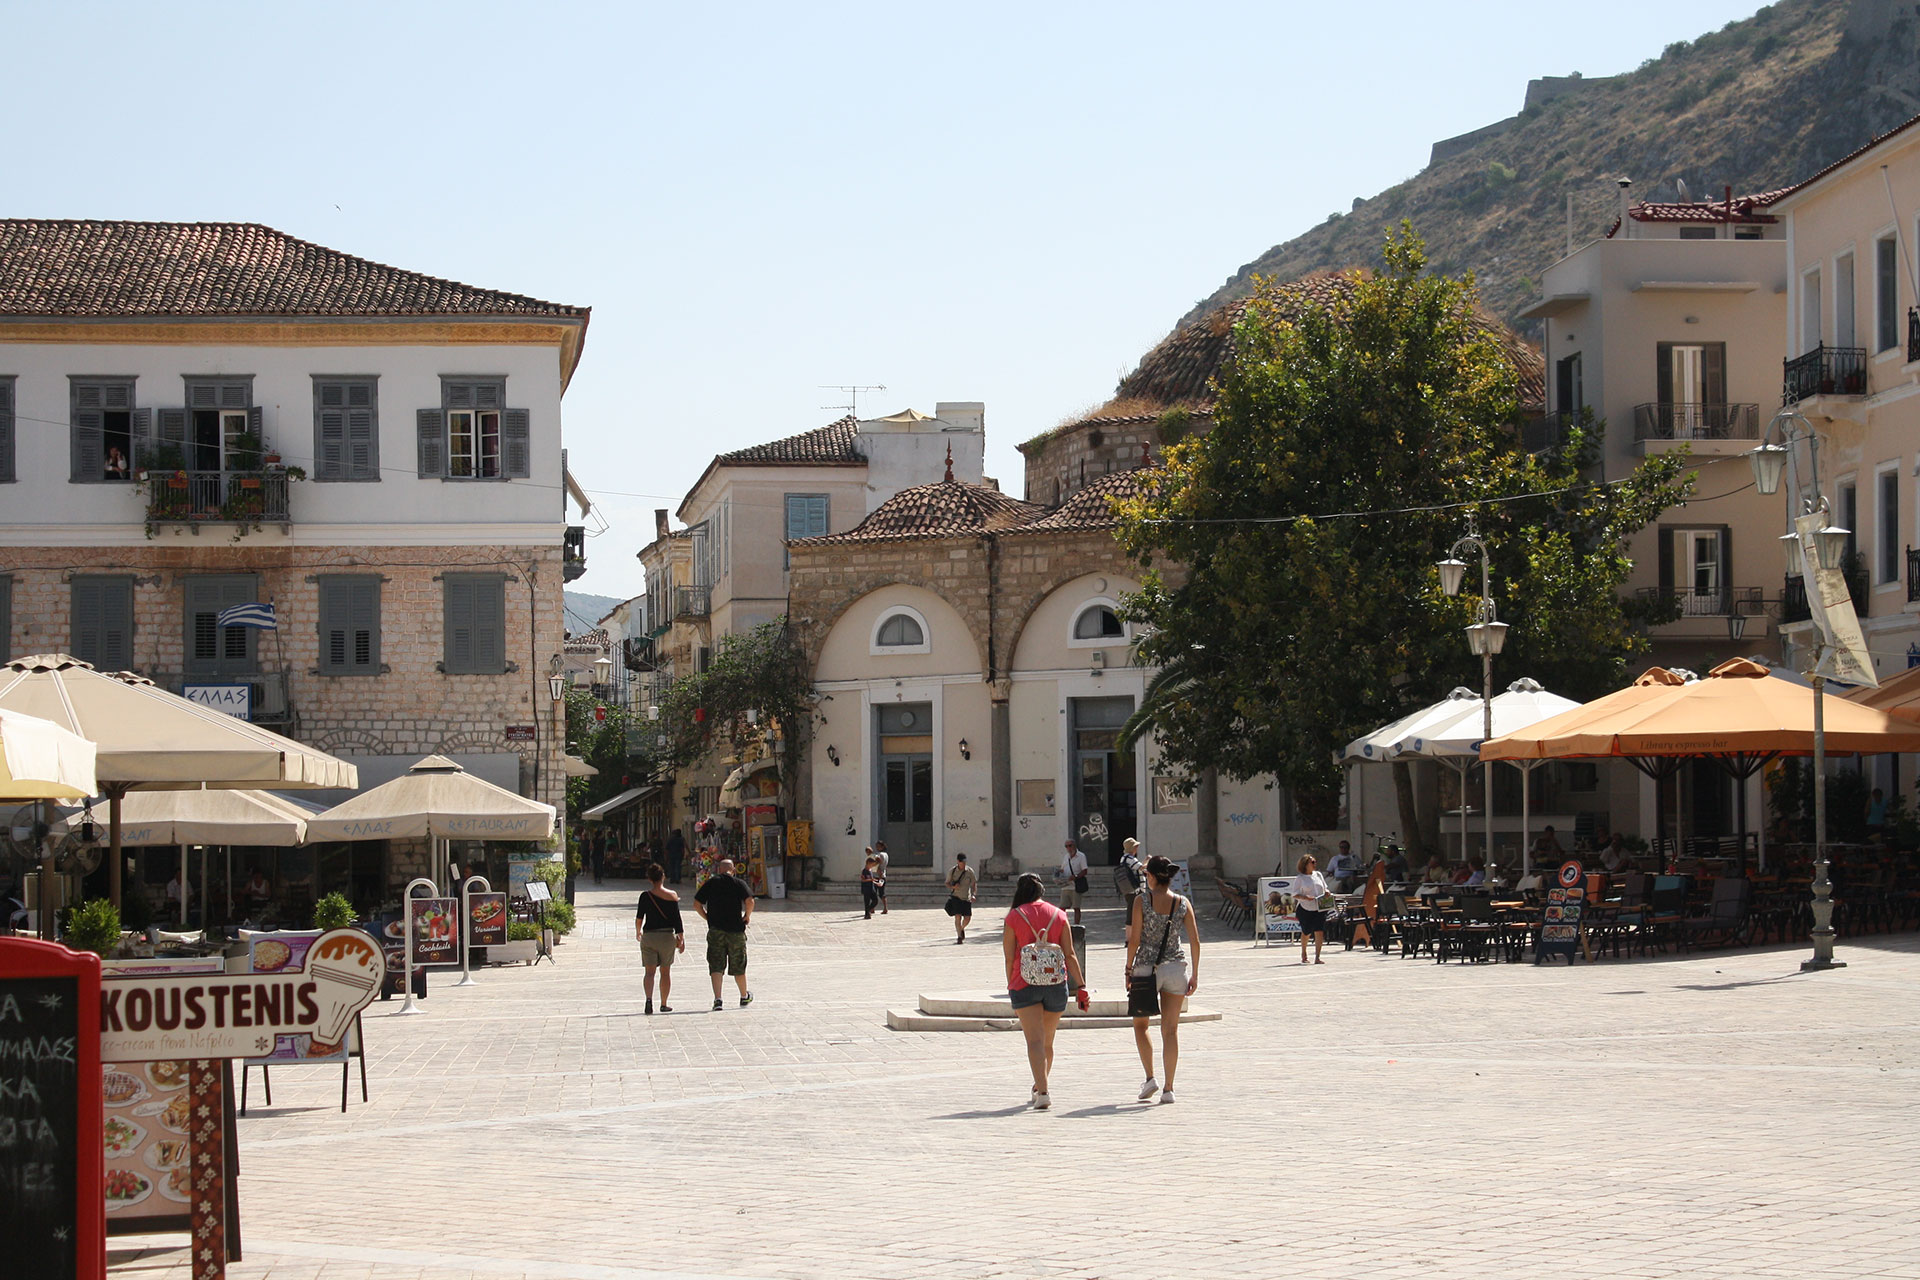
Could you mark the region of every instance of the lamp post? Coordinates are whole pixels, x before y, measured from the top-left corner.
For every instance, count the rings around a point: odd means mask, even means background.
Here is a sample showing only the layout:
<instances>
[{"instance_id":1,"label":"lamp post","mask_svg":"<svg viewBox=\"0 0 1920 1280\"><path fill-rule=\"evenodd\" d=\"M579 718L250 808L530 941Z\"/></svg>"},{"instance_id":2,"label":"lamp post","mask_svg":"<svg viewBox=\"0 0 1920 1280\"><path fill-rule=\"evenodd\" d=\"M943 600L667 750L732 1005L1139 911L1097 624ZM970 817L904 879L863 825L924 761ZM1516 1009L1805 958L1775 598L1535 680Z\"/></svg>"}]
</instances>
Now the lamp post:
<instances>
[{"instance_id":1,"label":"lamp post","mask_svg":"<svg viewBox=\"0 0 1920 1280\"><path fill-rule=\"evenodd\" d=\"M1848 532L1833 525L1830 506L1820 488L1818 465L1819 438L1809 419L1785 407L1771 418L1757 447L1747 453L1760 494L1770 496L1778 493L1784 471L1793 480L1788 502L1790 532L1780 540L1787 553L1787 576L1804 576L1810 604L1815 601L1817 588L1805 564L1800 530L1793 516L1795 498L1800 491L1795 444L1806 443L1810 462L1811 495L1799 501L1805 515L1822 517L1823 523L1812 535L1817 569L1842 569ZM1824 696L1825 675L1819 669L1835 642L1823 607L1809 609L1820 630L1820 642L1812 648L1806 672L1813 690L1814 875L1811 902L1813 955L1801 965L1803 972L1845 967L1834 959L1830 868L1826 851L1826 814Z\"/></svg>"},{"instance_id":2,"label":"lamp post","mask_svg":"<svg viewBox=\"0 0 1920 1280\"><path fill-rule=\"evenodd\" d=\"M1480 561L1481 593L1473 624L1465 628L1471 651L1481 657L1483 680L1483 740L1493 737L1491 659L1502 650L1508 625L1499 621L1490 588L1489 549L1469 518L1466 533L1454 543L1447 558L1436 563L1443 592L1450 597L1458 595L1468 564L1459 558L1464 553L1478 553ZM1492 825L1493 791L1492 769L1483 763L1484 792L1485 856L1484 874L1491 879L1494 865L1494 835ZM1466 800L1463 787L1462 806L1464 815Z\"/></svg>"}]
</instances>

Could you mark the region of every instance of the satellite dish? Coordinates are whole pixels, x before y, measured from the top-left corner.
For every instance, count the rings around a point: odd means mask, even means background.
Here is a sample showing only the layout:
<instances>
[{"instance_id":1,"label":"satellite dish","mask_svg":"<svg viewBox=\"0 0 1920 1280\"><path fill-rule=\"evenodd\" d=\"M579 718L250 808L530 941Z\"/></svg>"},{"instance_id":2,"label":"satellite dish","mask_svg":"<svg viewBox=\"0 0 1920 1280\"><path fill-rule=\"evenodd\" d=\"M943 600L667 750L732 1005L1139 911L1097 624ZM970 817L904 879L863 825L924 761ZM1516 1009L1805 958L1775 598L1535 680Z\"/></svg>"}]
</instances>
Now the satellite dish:
<instances>
[{"instance_id":1,"label":"satellite dish","mask_svg":"<svg viewBox=\"0 0 1920 1280\"><path fill-rule=\"evenodd\" d=\"M1676 183L1681 203L1688 203L1691 199L1688 187L1683 179L1676 179Z\"/></svg>"}]
</instances>

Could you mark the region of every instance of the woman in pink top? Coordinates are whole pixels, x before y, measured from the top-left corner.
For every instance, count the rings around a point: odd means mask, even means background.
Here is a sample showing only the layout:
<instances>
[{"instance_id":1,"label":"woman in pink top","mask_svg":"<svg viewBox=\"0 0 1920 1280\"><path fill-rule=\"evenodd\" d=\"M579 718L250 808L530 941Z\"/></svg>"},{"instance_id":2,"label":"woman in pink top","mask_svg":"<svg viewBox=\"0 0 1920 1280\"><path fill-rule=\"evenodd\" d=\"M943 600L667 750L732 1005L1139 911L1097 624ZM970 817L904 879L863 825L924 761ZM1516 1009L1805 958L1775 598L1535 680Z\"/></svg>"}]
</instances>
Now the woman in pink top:
<instances>
[{"instance_id":1,"label":"woman in pink top","mask_svg":"<svg viewBox=\"0 0 1920 1280\"><path fill-rule=\"evenodd\" d=\"M1081 1010L1087 1009L1089 1001L1065 913L1044 901L1044 888L1039 876L1029 873L1019 877L1003 931L1003 947L1011 1003L1021 1023L1033 1078L1031 1104L1038 1111L1050 1108L1049 1080L1055 1033L1066 1006L1069 979ZM1022 970L1031 967L1057 973L1061 980L1029 983Z\"/></svg>"}]
</instances>

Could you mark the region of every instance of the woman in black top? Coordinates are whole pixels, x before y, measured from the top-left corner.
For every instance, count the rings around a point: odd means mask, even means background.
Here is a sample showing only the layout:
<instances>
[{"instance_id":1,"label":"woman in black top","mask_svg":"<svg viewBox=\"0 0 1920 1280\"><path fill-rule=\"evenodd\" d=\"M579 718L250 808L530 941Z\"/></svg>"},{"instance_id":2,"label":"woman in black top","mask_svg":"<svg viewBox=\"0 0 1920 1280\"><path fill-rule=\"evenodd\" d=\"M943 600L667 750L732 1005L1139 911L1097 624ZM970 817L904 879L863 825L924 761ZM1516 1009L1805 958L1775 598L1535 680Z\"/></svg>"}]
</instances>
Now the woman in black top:
<instances>
[{"instance_id":1,"label":"woman in black top","mask_svg":"<svg viewBox=\"0 0 1920 1280\"><path fill-rule=\"evenodd\" d=\"M639 896L636 920L636 937L641 945L644 966L645 1014L654 1013L653 993L656 969L659 973L661 1013L669 1013L670 971L676 953L685 953L684 934L678 893L663 887L665 870L657 862L648 864L646 874L650 884Z\"/></svg>"}]
</instances>

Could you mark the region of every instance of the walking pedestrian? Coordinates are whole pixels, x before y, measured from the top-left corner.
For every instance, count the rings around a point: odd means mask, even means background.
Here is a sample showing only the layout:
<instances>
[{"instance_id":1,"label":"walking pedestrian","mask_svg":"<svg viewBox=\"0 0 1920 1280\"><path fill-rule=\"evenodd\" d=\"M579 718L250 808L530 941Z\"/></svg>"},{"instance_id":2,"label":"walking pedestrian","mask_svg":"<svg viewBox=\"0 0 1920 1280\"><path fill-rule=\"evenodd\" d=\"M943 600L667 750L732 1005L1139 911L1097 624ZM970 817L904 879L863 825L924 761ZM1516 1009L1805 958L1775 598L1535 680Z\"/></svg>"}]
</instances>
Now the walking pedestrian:
<instances>
[{"instance_id":1,"label":"walking pedestrian","mask_svg":"<svg viewBox=\"0 0 1920 1280\"><path fill-rule=\"evenodd\" d=\"M1325 940L1326 919L1331 901L1331 890L1322 874L1316 869L1317 863L1313 855L1307 854L1299 859L1294 886L1296 913L1301 932L1302 965L1308 963L1307 950L1309 936L1314 939L1314 964L1322 963L1321 953Z\"/></svg>"},{"instance_id":2,"label":"walking pedestrian","mask_svg":"<svg viewBox=\"0 0 1920 1280\"><path fill-rule=\"evenodd\" d=\"M636 919L636 937L639 942L644 966L645 1015L653 1015L655 975L658 970L661 1013L670 1013L671 969L676 953L685 953L684 934L679 895L664 886L665 872L661 865L656 862L648 864L645 873L650 885L639 895Z\"/></svg>"},{"instance_id":3,"label":"walking pedestrian","mask_svg":"<svg viewBox=\"0 0 1920 1280\"><path fill-rule=\"evenodd\" d=\"M1011 1002L1022 1027L1033 1083L1029 1101L1035 1110L1050 1109L1050 1075L1055 1035L1066 1006L1069 980L1082 1011L1088 1007L1089 1000L1064 912L1044 901L1044 888L1037 874L1025 873L1016 882L1012 905L1003 928L1003 950Z\"/></svg>"},{"instance_id":4,"label":"walking pedestrian","mask_svg":"<svg viewBox=\"0 0 1920 1280\"><path fill-rule=\"evenodd\" d=\"M602 828L590 834L589 838L591 842L590 853L593 882L597 885L603 883L607 841L607 832Z\"/></svg>"},{"instance_id":5,"label":"walking pedestrian","mask_svg":"<svg viewBox=\"0 0 1920 1280\"><path fill-rule=\"evenodd\" d=\"M890 857L884 840L876 840L872 851L879 860L880 877L878 887L880 910L883 915L889 913L886 892L886 881L890 872Z\"/></svg>"},{"instance_id":6,"label":"walking pedestrian","mask_svg":"<svg viewBox=\"0 0 1920 1280\"><path fill-rule=\"evenodd\" d=\"M1069 837L1064 843L1064 854L1058 878L1064 882L1063 893L1063 905L1073 910L1073 922L1076 926L1082 923L1082 899L1090 888L1088 859L1078 849L1075 841Z\"/></svg>"},{"instance_id":7,"label":"walking pedestrian","mask_svg":"<svg viewBox=\"0 0 1920 1280\"><path fill-rule=\"evenodd\" d=\"M1146 877L1145 868L1138 855L1139 843L1137 839L1128 836L1123 843L1118 880L1124 899L1125 912L1123 919L1129 922L1133 919L1136 900L1145 889Z\"/></svg>"},{"instance_id":8,"label":"walking pedestrian","mask_svg":"<svg viewBox=\"0 0 1920 1280\"><path fill-rule=\"evenodd\" d=\"M944 908L956 927L956 945L964 943L966 929L969 925L977 893L978 875L970 866L965 853L955 853L955 864L946 877L950 895Z\"/></svg>"},{"instance_id":9,"label":"walking pedestrian","mask_svg":"<svg viewBox=\"0 0 1920 1280\"><path fill-rule=\"evenodd\" d=\"M676 827L669 832L665 842L666 869L670 883L677 885L681 884L686 850L686 843L682 832Z\"/></svg>"},{"instance_id":10,"label":"walking pedestrian","mask_svg":"<svg viewBox=\"0 0 1920 1280\"><path fill-rule=\"evenodd\" d=\"M1200 944L1197 924L1189 901L1169 888L1179 869L1171 860L1155 855L1145 865L1152 888L1137 898L1128 929L1126 965L1129 1011L1132 1017L1135 1041L1146 1074L1137 1099L1145 1103L1158 1091L1163 1104L1175 1102L1174 1083L1178 1057L1178 1022L1185 999L1197 991ZM1149 1021L1157 1013L1161 1021L1164 1088L1155 1078ZM1182 934L1192 956L1184 949Z\"/></svg>"},{"instance_id":11,"label":"walking pedestrian","mask_svg":"<svg viewBox=\"0 0 1920 1280\"><path fill-rule=\"evenodd\" d=\"M739 1006L743 1008L753 1003L753 994L748 990L746 977L747 959L746 931L754 908L754 898L750 887L734 873L734 864L730 858L721 858L710 878L699 887L694 896L696 910L707 924L707 960L714 997L713 1011L723 1009L722 979L729 971L735 978L739 992Z\"/></svg>"},{"instance_id":12,"label":"walking pedestrian","mask_svg":"<svg viewBox=\"0 0 1920 1280\"><path fill-rule=\"evenodd\" d=\"M880 860L870 849L866 854L860 880L860 884L864 907L864 919L869 920L880 903L884 882Z\"/></svg>"}]
</instances>

